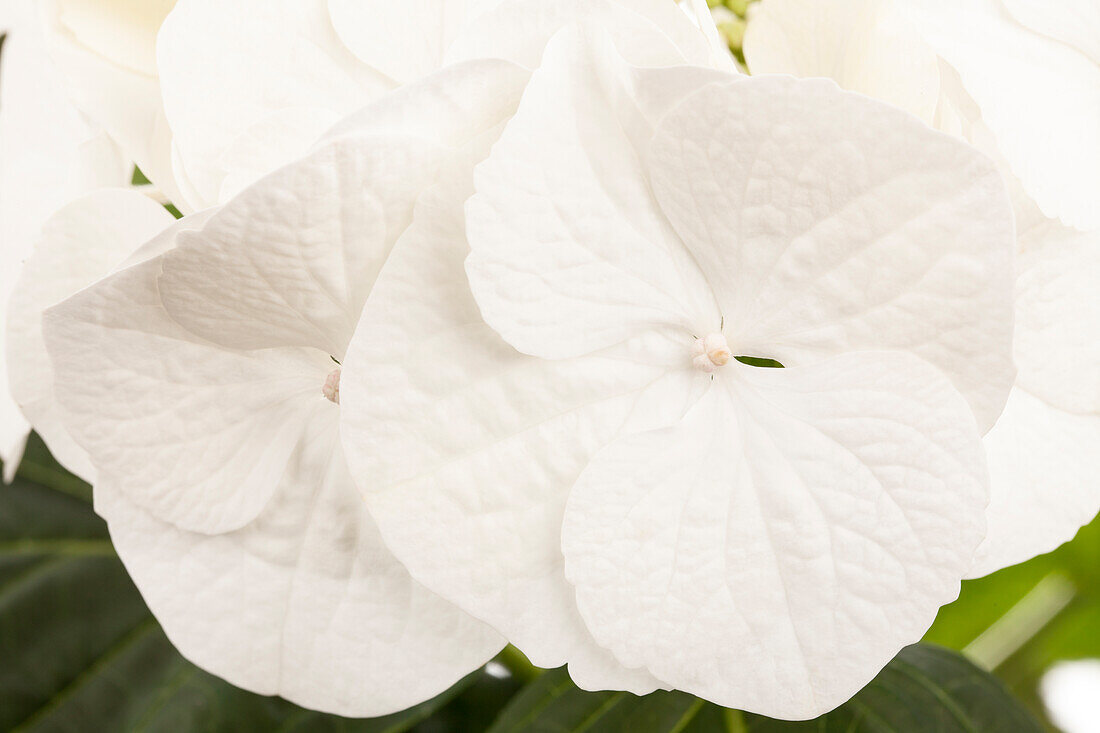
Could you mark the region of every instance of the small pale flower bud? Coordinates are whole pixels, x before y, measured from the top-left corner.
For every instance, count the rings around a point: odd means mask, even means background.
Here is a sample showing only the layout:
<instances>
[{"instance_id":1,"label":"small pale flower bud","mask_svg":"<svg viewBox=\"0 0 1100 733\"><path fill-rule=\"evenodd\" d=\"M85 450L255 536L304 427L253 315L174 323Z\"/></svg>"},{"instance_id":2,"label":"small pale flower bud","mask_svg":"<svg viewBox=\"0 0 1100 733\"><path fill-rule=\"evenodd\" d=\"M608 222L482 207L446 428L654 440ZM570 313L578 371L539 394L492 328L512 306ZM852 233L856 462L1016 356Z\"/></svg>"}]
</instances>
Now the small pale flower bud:
<instances>
[{"instance_id":1,"label":"small pale flower bud","mask_svg":"<svg viewBox=\"0 0 1100 733\"><path fill-rule=\"evenodd\" d=\"M703 338L696 340L692 347L693 361L695 367L707 373L714 373L718 368L726 365L733 357L725 338L721 333L712 333Z\"/></svg>"}]
</instances>

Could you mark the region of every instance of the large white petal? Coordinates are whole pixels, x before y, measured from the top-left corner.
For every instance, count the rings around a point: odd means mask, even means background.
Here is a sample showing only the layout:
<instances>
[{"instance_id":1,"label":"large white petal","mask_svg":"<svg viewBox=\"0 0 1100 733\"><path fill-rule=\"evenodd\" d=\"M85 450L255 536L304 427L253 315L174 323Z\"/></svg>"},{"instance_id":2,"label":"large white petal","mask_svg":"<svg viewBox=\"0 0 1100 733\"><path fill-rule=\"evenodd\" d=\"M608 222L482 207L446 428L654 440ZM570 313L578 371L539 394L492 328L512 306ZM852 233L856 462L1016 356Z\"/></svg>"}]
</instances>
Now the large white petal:
<instances>
[{"instance_id":1,"label":"large white petal","mask_svg":"<svg viewBox=\"0 0 1100 733\"><path fill-rule=\"evenodd\" d=\"M1100 228L1100 140L1100 64L1077 49L1031 31L1017 23L997 0L906 0L912 11L912 22L919 23L926 39L944 59L957 69L966 88L981 109L983 118L996 137L998 146L1027 191L1047 215L1081 229Z\"/></svg>"},{"instance_id":2,"label":"large white petal","mask_svg":"<svg viewBox=\"0 0 1100 733\"><path fill-rule=\"evenodd\" d=\"M645 144L652 127L643 102L666 103L721 77L687 69L649 73L638 79L608 45L591 42L572 32L562 32L549 45L542 65L533 75L522 104L487 161L476 172L477 195L466 205L472 252L466 264L472 287L486 321L509 343L522 352L551 359L576 356L611 346L658 323L703 335L718 328L720 318L707 283L662 214L650 190L638 147Z\"/></svg>"},{"instance_id":3,"label":"large white petal","mask_svg":"<svg viewBox=\"0 0 1100 733\"><path fill-rule=\"evenodd\" d=\"M154 518L102 481L95 489L111 497L98 505L108 521L114 545L160 624L181 653L199 666L239 686L263 694L277 694L306 707L349 716L377 716L401 710L436 695L491 657L504 643L497 634L415 583L385 548L347 471L332 418L323 414L292 455L274 499L254 521L236 532L214 536L186 532Z\"/></svg>"},{"instance_id":4,"label":"large white petal","mask_svg":"<svg viewBox=\"0 0 1100 733\"><path fill-rule=\"evenodd\" d=\"M19 276L22 261L32 254L34 240L47 217L72 198L99 186L123 186L130 180L131 166L111 140L88 123L70 104L62 79L47 54L37 3L33 0L13 0L3 5L0 23L6 36L0 66L0 239L0 323L6 323L9 298ZM4 462L4 479L10 480L19 464L29 426L8 391L7 358L0 358L0 457Z\"/></svg>"},{"instance_id":5,"label":"large white petal","mask_svg":"<svg viewBox=\"0 0 1100 733\"><path fill-rule=\"evenodd\" d=\"M562 365L527 357L511 349L482 319L461 266L468 250L463 231L462 202L472 193L469 170L460 166L420 200L412 227L395 247L368 300L345 362L342 384L342 434L348 458L386 542L417 580L494 626L540 666L553 667L568 662L578 684L650 692L658 684L647 675L622 669L591 641L577 614L572 593L562 574L559 529L567 491L589 456L614 435L634 410L637 420L659 420L682 414L690 403L691 373L665 376L677 363L685 364L688 344L657 338ZM647 403L645 389L664 378L670 396L656 405Z\"/></svg>"},{"instance_id":6,"label":"large white petal","mask_svg":"<svg viewBox=\"0 0 1100 733\"><path fill-rule=\"evenodd\" d=\"M192 531L215 533L238 529L254 519L268 503L318 401L323 401L320 388L333 365L327 354L313 348L289 348L244 352L216 346L182 328L165 312L157 286L162 259L155 258L107 278L46 312L43 329L55 374L56 396L65 412L65 429L91 456L99 481L109 484L160 519Z\"/></svg>"},{"instance_id":7,"label":"large white petal","mask_svg":"<svg viewBox=\"0 0 1100 733\"><path fill-rule=\"evenodd\" d=\"M937 370L907 353L865 351L802 368L766 370L735 365L678 426L619 439L595 457L570 493L562 535L567 577L576 585L578 606L592 634L627 666L642 665L666 683L720 704L782 718L808 718L824 713L850 698L904 646L921 638L942 604L954 599L984 529L983 511L988 495L979 433L967 404Z\"/></svg>"},{"instance_id":8,"label":"large white petal","mask_svg":"<svg viewBox=\"0 0 1100 733\"><path fill-rule=\"evenodd\" d=\"M469 24L449 48L445 57L446 62L486 57L506 59L531 69L538 67L547 43L555 33L565 27L578 24L601 28L611 35L620 53L634 65L658 67L687 64L707 66L712 63L711 48L704 33L689 20L673 3L662 0L505 0L476 18L475 22Z\"/></svg>"},{"instance_id":9,"label":"large white petal","mask_svg":"<svg viewBox=\"0 0 1100 733\"><path fill-rule=\"evenodd\" d=\"M47 308L58 303L110 273L141 245L172 225L175 218L160 205L140 193L123 189L105 189L87 195L62 208L45 223L34 254L25 265L12 297L8 313L6 344L12 393L24 414L45 441L56 459L69 470L90 482L94 482L94 473L87 455L66 432L53 389L53 375L42 334L42 313Z\"/></svg>"},{"instance_id":10,"label":"large white petal","mask_svg":"<svg viewBox=\"0 0 1100 733\"><path fill-rule=\"evenodd\" d=\"M855 349L908 349L945 371L971 404L983 429L989 429L1002 409L1014 377L1011 357L1014 232L1011 206L1004 182L991 161L963 142L928 129L916 119L882 103L837 89L831 81L760 76L693 94L662 120L649 157L652 187L664 211L713 286L725 319L727 339L737 353L777 359L788 366Z\"/></svg>"},{"instance_id":11,"label":"large white petal","mask_svg":"<svg viewBox=\"0 0 1100 733\"><path fill-rule=\"evenodd\" d=\"M200 209L218 202L227 171L225 153L248 131L277 112L296 107L329 109L340 118L394 87L395 83L357 59L343 44L331 24L326 0L239 0L229 3L218 0L180 0L162 27L156 48L164 105L179 155L178 171L193 187L191 206ZM313 139L288 147L286 162ZM196 53L196 39L201 39L201 53Z\"/></svg>"},{"instance_id":12,"label":"large white petal","mask_svg":"<svg viewBox=\"0 0 1100 733\"><path fill-rule=\"evenodd\" d=\"M765 0L753 6L744 41L744 54L750 72L754 74L789 74L800 77L824 77L833 79L843 88L865 94L902 108L931 123L936 108L940 79L937 57L912 25L903 23L893 11L893 0Z\"/></svg>"},{"instance_id":13,"label":"large white petal","mask_svg":"<svg viewBox=\"0 0 1100 733\"><path fill-rule=\"evenodd\" d=\"M200 231L180 235L178 250L166 254L160 289L164 305L171 317L194 335L230 349L258 349L291 346L313 346L341 360L372 284L393 243L409 223L417 194L432 181L443 152L428 140L410 137L358 135L337 139L252 185L215 214Z\"/></svg>"},{"instance_id":14,"label":"large white petal","mask_svg":"<svg viewBox=\"0 0 1100 733\"><path fill-rule=\"evenodd\" d=\"M1100 413L1073 413L1059 409L1019 386L1013 390L1003 415L985 439L991 482L991 500L987 511L988 533L980 548L968 576L979 577L1050 551L1073 538L1079 528L1092 520L1100 509Z\"/></svg>"},{"instance_id":15,"label":"large white petal","mask_svg":"<svg viewBox=\"0 0 1100 733\"><path fill-rule=\"evenodd\" d=\"M1015 352L1020 374L1004 414L986 438L992 484L988 535L980 550L972 575L983 575L1046 552L1071 539L1100 509L1100 351L1095 334L1100 333L1100 233L1082 234L1049 219L1034 224L1021 233L1020 273L1017 286L1017 322Z\"/></svg>"}]
</instances>

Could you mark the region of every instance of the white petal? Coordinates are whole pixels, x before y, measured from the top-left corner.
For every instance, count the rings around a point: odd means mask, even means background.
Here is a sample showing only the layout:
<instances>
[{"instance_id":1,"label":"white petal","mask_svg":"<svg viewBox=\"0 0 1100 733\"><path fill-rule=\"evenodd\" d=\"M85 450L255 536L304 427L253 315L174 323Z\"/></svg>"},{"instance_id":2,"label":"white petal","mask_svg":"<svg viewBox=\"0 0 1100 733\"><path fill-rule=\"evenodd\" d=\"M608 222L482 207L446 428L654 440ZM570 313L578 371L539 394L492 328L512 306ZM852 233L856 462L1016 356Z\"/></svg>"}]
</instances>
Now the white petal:
<instances>
[{"instance_id":1,"label":"white petal","mask_svg":"<svg viewBox=\"0 0 1100 733\"><path fill-rule=\"evenodd\" d=\"M710 48L710 64L716 68L739 73L740 70L726 42L719 33L714 13L706 0L678 0L679 6L703 33Z\"/></svg>"},{"instance_id":2,"label":"white petal","mask_svg":"<svg viewBox=\"0 0 1100 733\"><path fill-rule=\"evenodd\" d=\"M156 76L155 44L157 31L176 0L57 0L56 6L61 24L77 42L114 63L149 76Z\"/></svg>"},{"instance_id":3,"label":"white petal","mask_svg":"<svg viewBox=\"0 0 1100 733\"><path fill-rule=\"evenodd\" d=\"M326 133L325 141L351 134L396 134L420 137L445 147L462 147L470 140L496 127L514 114L530 76L530 72L508 61L481 59L456 64L415 83L404 86L369 104L344 118Z\"/></svg>"},{"instance_id":4,"label":"white petal","mask_svg":"<svg viewBox=\"0 0 1100 733\"><path fill-rule=\"evenodd\" d=\"M986 439L992 483L988 536L980 549L972 575L980 576L1048 551L1069 540L1100 511L1100 357L1096 336L1100 331L1100 307L1095 296L1100 286L1100 233L1082 234L1049 220L1032 225L1021 233L1020 273L1017 288L1017 322L1015 352L1020 375L1005 412Z\"/></svg>"},{"instance_id":5,"label":"white petal","mask_svg":"<svg viewBox=\"0 0 1100 733\"><path fill-rule=\"evenodd\" d=\"M477 195L467 205L472 252L466 268L484 318L514 347L526 353L547 358L572 357L608 347L659 322L702 335L719 327L720 319L707 283L661 213L651 193L637 146L646 142L646 115L628 95L630 71L608 46L594 46L577 34L562 32L549 45L542 67L534 73L519 110L486 162L476 169ZM715 78L711 75L679 70L651 75L640 83L651 99L677 98ZM638 131L643 139L635 140L623 130Z\"/></svg>"},{"instance_id":6,"label":"white petal","mask_svg":"<svg viewBox=\"0 0 1100 733\"><path fill-rule=\"evenodd\" d=\"M850 698L904 646L920 638L942 604L956 598L961 578L983 533L982 511L987 498L984 465L977 427L965 403L938 371L911 356L894 352L864 352L803 368L768 370L741 366L723 376L679 426L619 439L594 458L571 492L562 533L567 576L577 588L577 603L591 632L627 666L642 665L664 682L717 703L781 718L808 718L824 713Z\"/></svg>"},{"instance_id":7,"label":"white petal","mask_svg":"<svg viewBox=\"0 0 1100 733\"><path fill-rule=\"evenodd\" d=\"M466 24L502 0L404 0L397 2L386 0L327 0L333 24L342 41L359 59L398 83L406 83L427 75L441 68L445 51Z\"/></svg>"},{"instance_id":8,"label":"white petal","mask_svg":"<svg viewBox=\"0 0 1100 733\"><path fill-rule=\"evenodd\" d=\"M293 453L274 500L253 522L236 532L215 536L189 533L157 520L101 482L95 489L113 497L99 506L107 518L115 546L150 607L172 641L189 660L237 685L262 694L277 694L306 707L347 716L378 716L401 710L436 695L490 658L504 643L494 632L415 583L384 547L345 466L331 420Z\"/></svg>"},{"instance_id":9,"label":"white petal","mask_svg":"<svg viewBox=\"0 0 1100 733\"><path fill-rule=\"evenodd\" d=\"M1016 322L1015 355L1019 371L1017 385L1056 407L1071 413L1100 415L1100 300L1100 231L1081 233L1048 220L1021 231L1016 296Z\"/></svg>"},{"instance_id":10,"label":"white petal","mask_svg":"<svg viewBox=\"0 0 1100 733\"><path fill-rule=\"evenodd\" d=\"M162 27L156 49L165 109L185 173L200 200L191 202L196 209L217 203L227 174L225 152L248 131L274 113L297 106L330 110L340 118L392 88L395 84L358 60L341 42L331 24L326 0L238 0L229 4L218 0L180 0ZM310 139L289 147L282 164L314 140ZM195 53L195 39L201 39L202 53Z\"/></svg>"},{"instance_id":11,"label":"white petal","mask_svg":"<svg viewBox=\"0 0 1100 733\"><path fill-rule=\"evenodd\" d=\"M1061 410L1022 388L1012 391L1003 416L985 438L991 481L991 500L987 511L988 533L977 554L968 576L979 577L1050 551L1073 538L1079 528L1092 520L1100 510L1100 413L1082 414Z\"/></svg>"},{"instance_id":12,"label":"white petal","mask_svg":"<svg viewBox=\"0 0 1100 733\"><path fill-rule=\"evenodd\" d=\"M99 186L127 185L132 168L111 140L94 128L70 105L61 77L47 55L37 4L34 0L17 0L4 4L1 21L6 35L0 67L0 200L0 323L6 323L9 297L18 279L22 262L32 253L34 240L47 216L74 197ZM5 481L10 479L18 467L29 426L9 393L6 358L0 359L0 457L4 462Z\"/></svg>"},{"instance_id":13,"label":"white petal","mask_svg":"<svg viewBox=\"0 0 1100 733\"><path fill-rule=\"evenodd\" d=\"M495 627L540 666L552 667L568 662L580 685L648 692L658 684L646 675L622 669L590 640L576 612L572 592L562 575L559 530L567 489L590 455L618 431L633 410L656 422L683 414L689 404L690 372L678 405L674 396L655 406L645 403L643 389L670 370L661 360L685 360L689 344L656 339L561 366L516 353L485 324L470 293L462 267L468 249L463 234L462 202L472 192L468 169L458 168L420 200L413 226L394 248L366 305L345 364L342 382L342 433L353 475L365 477L361 484L387 544L417 580Z\"/></svg>"},{"instance_id":14,"label":"white petal","mask_svg":"<svg viewBox=\"0 0 1100 733\"><path fill-rule=\"evenodd\" d=\"M1061 218L1065 224L1086 230L1100 227L1100 139L1100 64L1077 49L1031 31L1015 22L998 0L909 0L914 22L921 23L925 38L945 60L957 69L968 92L977 103L1002 152L1028 192L1047 216Z\"/></svg>"},{"instance_id":15,"label":"white petal","mask_svg":"<svg viewBox=\"0 0 1100 733\"><path fill-rule=\"evenodd\" d=\"M360 136L338 139L252 185L213 216L201 231L181 235L179 249L166 255L160 287L164 305L171 317L193 334L230 349L254 349L309 345L341 360L372 284L394 241L411 220L413 203L421 190L432 181L441 153L430 141L417 138Z\"/></svg>"},{"instance_id":16,"label":"white petal","mask_svg":"<svg viewBox=\"0 0 1100 733\"><path fill-rule=\"evenodd\" d=\"M173 201L181 198L175 184L171 161L172 132L166 120L156 77L148 73L147 62L139 59L148 53L161 21L172 5L162 0L139 4L138 0L112 0L106 3L83 0L46 0L42 3L50 55L65 79L71 99L85 115L109 134L132 161ZM138 68L118 64L119 56L134 60Z\"/></svg>"},{"instance_id":17,"label":"white petal","mask_svg":"<svg viewBox=\"0 0 1100 733\"><path fill-rule=\"evenodd\" d=\"M447 63L485 57L506 59L531 69L538 67L547 43L554 34L564 27L580 24L603 29L611 35L619 52L632 63L641 66L668 66L686 64L705 66L711 64L711 49L703 32L693 25L671 1L659 0L508 0L499 3L470 23L449 48L445 57Z\"/></svg>"},{"instance_id":18,"label":"white petal","mask_svg":"<svg viewBox=\"0 0 1100 733\"><path fill-rule=\"evenodd\" d=\"M1073 46L1100 65L1100 6L1092 0L1062 0L1056 3L1045 2L1041 0L1002 0L1003 4L1017 21L1035 31Z\"/></svg>"},{"instance_id":19,"label":"white petal","mask_svg":"<svg viewBox=\"0 0 1100 733\"><path fill-rule=\"evenodd\" d=\"M227 175L222 182L218 201L228 201L264 175L275 170L289 160L293 160L305 155L317 139L341 119L336 112L328 109L307 107L291 107L274 112L245 131L226 148L223 160Z\"/></svg>"},{"instance_id":20,"label":"white petal","mask_svg":"<svg viewBox=\"0 0 1100 733\"><path fill-rule=\"evenodd\" d=\"M106 189L85 196L64 207L49 219L44 226L33 257L26 263L10 304L7 325L7 349L12 393L24 414L45 441L56 459L65 467L90 482L95 480L89 457L65 431L61 413L54 396L53 375L42 334L42 314L45 309L58 303L110 273L137 248L173 224L174 218L161 206L142 194L123 189Z\"/></svg>"},{"instance_id":21,"label":"white petal","mask_svg":"<svg viewBox=\"0 0 1100 733\"><path fill-rule=\"evenodd\" d=\"M695 93L664 119L653 142L649 161L653 190L672 223L713 286L725 319L727 339L738 354L774 358L788 366L846 351L881 348L910 350L945 371L971 404L983 428L989 429L1002 409L1014 376L1011 359L1014 232L1010 202L1002 179L992 162L963 142L932 131L896 109L817 80L799 81L784 77L758 77Z\"/></svg>"},{"instance_id":22,"label":"white petal","mask_svg":"<svg viewBox=\"0 0 1100 733\"><path fill-rule=\"evenodd\" d=\"M238 529L253 520L268 502L305 427L306 419L318 406L336 408L322 399L319 390L332 366L327 355L315 349L289 348L242 353L214 345L181 328L164 310L157 287L162 261L158 257L112 276L46 312L43 330L54 369L56 396L65 411L65 429L91 456L100 482L111 485L158 518L191 531L215 533Z\"/></svg>"},{"instance_id":23,"label":"white petal","mask_svg":"<svg viewBox=\"0 0 1100 733\"><path fill-rule=\"evenodd\" d=\"M893 0L765 0L753 6L744 41L744 54L750 72L754 74L789 74L799 77L824 77L834 79L842 88L862 93L902 108L930 123L936 108L940 78L936 54L922 40L917 29L902 22L893 11Z\"/></svg>"}]
</instances>

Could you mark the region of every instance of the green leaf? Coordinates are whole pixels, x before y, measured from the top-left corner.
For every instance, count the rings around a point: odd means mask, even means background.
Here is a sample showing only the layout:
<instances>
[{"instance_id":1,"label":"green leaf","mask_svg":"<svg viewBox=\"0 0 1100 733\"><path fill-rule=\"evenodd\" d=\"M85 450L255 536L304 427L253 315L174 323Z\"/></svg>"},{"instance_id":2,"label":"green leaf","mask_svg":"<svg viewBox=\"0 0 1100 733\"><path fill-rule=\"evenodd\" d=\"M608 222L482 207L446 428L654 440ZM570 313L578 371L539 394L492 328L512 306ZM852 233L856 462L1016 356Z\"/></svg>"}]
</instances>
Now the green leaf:
<instances>
[{"instance_id":1,"label":"green leaf","mask_svg":"<svg viewBox=\"0 0 1100 733\"><path fill-rule=\"evenodd\" d=\"M659 692L640 697L624 692L584 692L573 684L564 667L544 673L513 698L490 729L488 733L598 733L602 731L635 731L679 733L685 729L704 706L703 701L681 692Z\"/></svg>"},{"instance_id":2,"label":"green leaf","mask_svg":"<svg viewBox=\"0 0 1100 733\"><path fill-rule=\"evenodd\" d=\"M0 490L0 731L190 731L240 731L400 733L426 720L485 675L477 671L442 696L399 714L370 720L352 720L305 710L285 701L240 690L190 664L178 654L148 610L112 548L106 528L78 489L81 485L32 445L30 461L20 473L58 479L67 486L63 493L21 478Z\"/></svg>"},{"instance_id":3,"label":"green leaf","mask_svg":"<svg viewBox=\"0 0 1100 733\"><path fill-rule=\"evenodd\" d=\"M574 686L563 668L544 674L511 700L489 733L547 732L562 733L598 733L606 731L652 731L656 733L685 733L719 731L730 733L827 733L935 731L939 733L1042 733L1042 727L1018 701L1014 700L1000 681L979 669L955 652L930 645L914 645L902 651L867 687L839 709L812 721L788 722L722 709L680 692L659 692L641 698L624 692L584 692Z\"/></svg>"},{"instance_id":4,"label":"green leaf","mask_svg":"<svg viewBox=\"0 0 1100 733\"><path fill-rule=\"evenodd\" d=\"M939 733L1042 733L1043 728L1020 703L1011 696L1002 682L972 664L958 653L933 645L917 644L905 649L865 688L846 704L817 720L804 722L781 722L755 716L745 715L745 729L751 733L773 733L811 731L818 733L935 731Z\"/></svg>"}]
</instances>

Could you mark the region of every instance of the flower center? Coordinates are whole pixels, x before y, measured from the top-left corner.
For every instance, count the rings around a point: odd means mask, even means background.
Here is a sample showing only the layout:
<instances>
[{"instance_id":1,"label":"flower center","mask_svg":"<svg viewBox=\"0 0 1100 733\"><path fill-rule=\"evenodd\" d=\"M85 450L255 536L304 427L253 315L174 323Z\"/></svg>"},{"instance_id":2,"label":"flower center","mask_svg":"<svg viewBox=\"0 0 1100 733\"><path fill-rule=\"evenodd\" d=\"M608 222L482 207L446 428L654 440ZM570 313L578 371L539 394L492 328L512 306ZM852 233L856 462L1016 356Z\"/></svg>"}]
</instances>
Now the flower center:
<instances>
[{"instance_id":1,"label":"flower center","mask_svg":"<svg viewBox=\"0 0 1100 733\"><path fill-rule=\"evenodd\" d=\"M340 401L340 390L341 368L338 367L327 376L322 388L322 393L324 397L335 404L339 405Z\"/></svg>"},{"instance_id":2,"label":"flower center","mask_svg":"<svg viewBox=\"0 0 1100 733\"><path fill-rule=\"evenodd\" d=\"M712 333L704 337L696 339L692 347L693 363L696 368L708 374L713 374L718 368L726 365L733 357L725 338L721 333Z\"/></svg>"}]
</instances>

